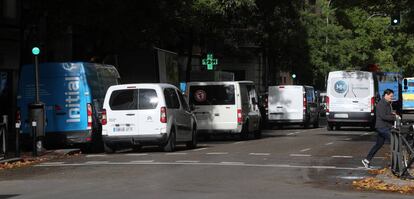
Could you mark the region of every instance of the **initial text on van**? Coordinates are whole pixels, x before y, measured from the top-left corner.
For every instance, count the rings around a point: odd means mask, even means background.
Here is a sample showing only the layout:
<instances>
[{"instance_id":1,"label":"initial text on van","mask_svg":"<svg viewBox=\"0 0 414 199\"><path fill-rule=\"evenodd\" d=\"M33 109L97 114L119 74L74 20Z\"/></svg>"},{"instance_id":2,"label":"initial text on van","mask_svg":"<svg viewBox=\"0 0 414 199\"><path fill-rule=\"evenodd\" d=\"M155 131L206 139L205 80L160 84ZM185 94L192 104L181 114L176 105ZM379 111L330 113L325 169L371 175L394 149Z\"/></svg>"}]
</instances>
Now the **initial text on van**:
<instances>
[{"instance_id":1,"label":"initial text on van","mask_svg":"<svg viewBox=\"0 0 414 199\"><path fill-rule=\"evenodd\" d=\"M68 109L68 114L69 118L65 121L68 123L80 122L80 103L79 82L79 77L65 77L65 80L67 84L65 95L65 105Z\"/></svg>"}]
</instances>

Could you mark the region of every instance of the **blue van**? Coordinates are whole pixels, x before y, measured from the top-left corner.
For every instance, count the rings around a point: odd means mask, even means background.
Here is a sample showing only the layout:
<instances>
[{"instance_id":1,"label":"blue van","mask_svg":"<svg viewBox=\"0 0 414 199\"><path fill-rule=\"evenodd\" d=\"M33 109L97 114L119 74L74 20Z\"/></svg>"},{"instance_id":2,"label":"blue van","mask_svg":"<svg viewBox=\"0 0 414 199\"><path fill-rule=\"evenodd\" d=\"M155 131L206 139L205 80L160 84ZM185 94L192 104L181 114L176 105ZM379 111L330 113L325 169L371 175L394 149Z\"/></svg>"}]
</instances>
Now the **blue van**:
<instances>
[{"instance_id":1,"label":"blue van","mask_svg":"<svg viewBox=\"0 0 414 199\"><path fill-rule=\"evenodd\" d=\"M99 119L99 115L107 89L113 85L117 85L120 77L118 72L114 66L80 62L70 62L66 63L45 63L39 65L39 89L40 101L45 104L46 120L46 144L57 145L63 144L68 145L93 143L100 140L101 136L101 127ZM34 65L24 65L21 69L17 99L17 103L22 124L21 129L21 133L23 141L30 136L31 129L29 119L28 104L35 102L35 96Z\"/></svg>"},{"instance_id":2,"label":"blue van","mask_svg":"<svg viewBox=\"0 0 414 199\"><path fill-rule=\"evenodd\" d=\"M408 78L404 78L402 84L402 108L404 112L413 112L414 110L414 77L410 77Z\"/></svg>"},{"instance_id":3,"label":"blue van","mask_svg":"<svg viewBox=\"0 0 414 199\"><path fill-rule=\"evenodd\" d=\"M392 103L393 109L398 111L399 112L401 108L401 104L400 95L401 94L400 90L401 86L402 74L397 72L376 72L375 75L378 82L378 94L381 99L383 94L386 89L392 89L394 92L394 98L392 99Z\"/></svg>"}]
</instances>

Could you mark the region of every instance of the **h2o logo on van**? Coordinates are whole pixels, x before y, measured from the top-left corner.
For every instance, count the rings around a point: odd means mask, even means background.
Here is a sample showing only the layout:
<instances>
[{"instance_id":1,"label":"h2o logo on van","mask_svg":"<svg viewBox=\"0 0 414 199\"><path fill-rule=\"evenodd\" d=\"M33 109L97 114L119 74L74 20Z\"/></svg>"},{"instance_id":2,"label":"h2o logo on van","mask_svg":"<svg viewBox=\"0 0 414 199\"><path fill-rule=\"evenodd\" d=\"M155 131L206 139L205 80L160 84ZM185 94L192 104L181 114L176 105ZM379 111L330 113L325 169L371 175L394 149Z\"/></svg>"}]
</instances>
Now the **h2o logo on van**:
<instances>
[{"instance_id":1,"label":"h2o logo on van","mask_svg":"<svg viewBox=\"0 0 414 199\"><path fill-rule=\"evenodd\" d=\"M334 84L335 93L336 92L340 94L342 94L346 92L348 88L348 86L346 82L342 80L338 81Z\"/></svg>"}]
</instances>

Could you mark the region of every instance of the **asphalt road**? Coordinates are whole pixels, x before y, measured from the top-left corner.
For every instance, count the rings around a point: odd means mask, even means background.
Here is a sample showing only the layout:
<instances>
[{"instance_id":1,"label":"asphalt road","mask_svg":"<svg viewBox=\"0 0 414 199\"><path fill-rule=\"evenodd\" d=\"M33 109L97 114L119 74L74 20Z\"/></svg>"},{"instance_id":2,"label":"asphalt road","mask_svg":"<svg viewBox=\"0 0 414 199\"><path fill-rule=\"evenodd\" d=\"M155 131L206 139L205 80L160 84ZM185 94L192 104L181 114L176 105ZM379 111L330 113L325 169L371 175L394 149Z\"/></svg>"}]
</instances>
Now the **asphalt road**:
<instances>
[{"instance_id":1,"label":"asphalt road","mask_svg":"<svg viewBox=\"0 0 414 199\"><path fill-rule=\"evenodd\" d=\"M147 147L138 152L125 151L114 154L87 154L66 159L47 162L28 168L0 171L0 199L7 198L167 198L316 198L407 198L411 196L378 192L357 191L352 188L352 181L370 175L362 166L360 162L374 142L374 133L364 129L350 128L339 131L329 132L324 128L312 129L290 128L281 130L266 130L262 139L242 141L230 136L215 136L209 141L201 142L197 149L188 150L184 147L179 147L176 153L165 153L154 147ZM373 164L379 167L385 167L388 163L386 158L387 146L377 156Z\"/></svg>"}]
</instances>

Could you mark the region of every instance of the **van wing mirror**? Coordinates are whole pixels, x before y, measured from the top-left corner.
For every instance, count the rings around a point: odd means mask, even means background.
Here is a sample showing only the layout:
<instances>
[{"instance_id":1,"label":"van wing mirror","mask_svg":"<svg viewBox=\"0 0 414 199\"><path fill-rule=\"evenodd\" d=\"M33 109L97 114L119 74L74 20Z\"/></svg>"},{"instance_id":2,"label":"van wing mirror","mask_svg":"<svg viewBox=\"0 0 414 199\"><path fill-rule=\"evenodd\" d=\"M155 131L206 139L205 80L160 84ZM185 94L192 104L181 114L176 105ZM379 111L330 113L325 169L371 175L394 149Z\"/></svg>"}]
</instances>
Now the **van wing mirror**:
<instances>
[{"instance_id":1,"label":"van wing mirror","mask_svg":"<svg viewBox=\"0 0 414 199\"><path fill-rule=\"evenodd\" d=\"M195 108L194 104L190 104L189 107L190 107L190 111L194 111L195 109Z\"/></svg>"}]
</instances>

